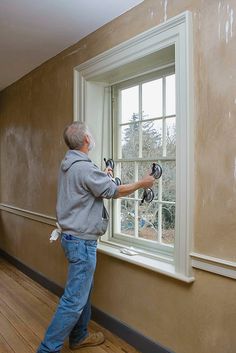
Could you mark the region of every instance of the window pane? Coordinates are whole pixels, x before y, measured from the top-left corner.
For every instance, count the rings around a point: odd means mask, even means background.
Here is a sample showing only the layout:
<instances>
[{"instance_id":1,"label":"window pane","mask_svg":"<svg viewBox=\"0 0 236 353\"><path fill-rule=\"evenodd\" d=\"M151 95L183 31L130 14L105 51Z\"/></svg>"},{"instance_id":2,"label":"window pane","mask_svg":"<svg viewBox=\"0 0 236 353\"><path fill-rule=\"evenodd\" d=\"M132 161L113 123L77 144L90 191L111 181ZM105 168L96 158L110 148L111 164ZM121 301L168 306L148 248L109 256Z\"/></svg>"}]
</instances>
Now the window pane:
<instances>
[{"instance_id":1,"label":"window pane","mask_svg":"<svg viewBox=\"0 0 236 353\"><path fill-rule=\"evenodd\" d=\"M122 123L126 123L135 119L138 118L139 108L139 86L135 86L130 88L122 90L121 93L121 121Z\"/></svg>"},{"instance_id":2,"label":"window pane","mask_svg":"<svg viewBox=\"0 0 236 353\"><path fill-rule=\"evenodd\" d=\"M153 81L142 84L142 118L145 119L160 117L163 115L162 91L162 79L156 79L158 80L153 80Z\"/></svg>"},{"instance_id":3,"label":"window pane","mask_svg":"<svg viewBox=\"0 0 236 353\"><path fill-rule=\"evenodd\" d=\"M126 234L132 236L134 236L135 232L135 203L134 201L126 200L121 200L121 233Z\"/></svg>"},{"instance_id":4,"label":"window pane","mask_svg":"<svg viewBox=\"0 0 236 353\"><path fill-rule=\"evenodd\" d=\"M139 123L136 123L125 126L121 126L121 133L122 139L121 143L122 153L122 158L133 158L138 157L139 153Z\"/></svg>"},{"instance_id":5,"label":"window pane","mask_svg":"<svg viewBox=\"0 0 236 353\"><path fill-rule=\"evenodd\" d=\"M175 156L176 150L176 118L167 118L166 121L166 146L167 156Z\"/></svg>"},{"instance_id":6,"label":"window pane","mask_svg":"<svg viewBox=\"0 0 236 353\"><path fill-rule=\"evenodd\" d=\"M159 203L153 202L149 204L145 203L143 205L139 205L139 217L138 221L139 229L139 237L151 240L158 240L158 204Z\"/></svg>"},{"instance_id":7,"label":"window pane","mask_svg":"<svg viewBox=\"0 0 236 353\"><path fill-rule=\"evenodd\" d=\"M150 174L152 169L152 163L150 162L140 162L138 165L138 176L140 180L142 178L148 174ZM152 189L154 193L154 198L157 199L158 199L158 188L159 182L157 181L155 181L153 186ZM144 189L140 189L138 192L139 198L142 199ZM154 162L156 162L155 160Z\"/></svg>"},{"instance_id":8,"label":"window pane","mask_svg":"<svg viewBox=\"0 0 236 353\"><path fill-rule=\"evenodd\" d=\"M121 178L122 184L134 183L133 182L135 181L134 164L133 162L122 162L121 164L120 162L121 168Z\"/></svg>"},{"instance_id":9,"label":"window pane","mask_svg":"<svg viewBox=\"0 0 236 353\"><path fill-rule=\"evenodd\" d=\"M175 161L169 161L167 162L163 162L162 165L162 171L163 169L162 178L162 200L164 201L168 201L175 202L176 196L176 165Z\"/></svg>"},{"instance_id":10,"label":"window pane","mask_svg":"<svg viewBox=\"0 0 236 353\"><path fill-rule=\"evenodd\" d=\"M142 156L145 158L154 157L152 158L157 158L157 156L162 156L162 119L159 120L151 121L150 121L143 123L142 124Z\"/></svg>"},{"instance_id":11,"label":"window pane","mask_svg":"<svg viewBox=\"0 0 236 353\"><path fill-rule=\"evenodd\" d=\"M175 85L175 74L171 75L166 77L166 115L175 115L176 109L176 104Z\"/></svg>"},{"instance_id":12,"label":"window pane","mask_svg":"<svg viewBox=\"0 0 236 353\"><path fill-rule=\"evenodd\" d=\"M175 205L165 204L163 204L162 207L162 242L168 244L172 244L174 243L175 229Z\"/></svg>"},{"instance_id":13,"label":"window pane","mask_svg":"<svg viewBox=\"0 0 236 353\"><path fill-rule=\"evenodd\" d=\"M133 183L135 180L134 163L127 162L124 162L120 163L121 167L121 180L122 184L126 184ZM134 198L134 193L128 196L130 198Z\"/></svg>"}]
</instances>

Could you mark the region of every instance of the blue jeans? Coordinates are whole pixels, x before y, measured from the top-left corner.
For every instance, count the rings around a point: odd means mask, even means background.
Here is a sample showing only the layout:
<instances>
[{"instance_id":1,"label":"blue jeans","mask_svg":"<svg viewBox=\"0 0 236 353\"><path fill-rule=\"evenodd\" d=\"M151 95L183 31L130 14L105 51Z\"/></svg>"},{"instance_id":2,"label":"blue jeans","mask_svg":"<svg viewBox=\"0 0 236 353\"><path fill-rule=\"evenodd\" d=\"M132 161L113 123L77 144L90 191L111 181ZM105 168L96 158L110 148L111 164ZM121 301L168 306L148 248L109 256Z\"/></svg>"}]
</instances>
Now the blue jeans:
<instances>
[{"instance_id":1,"label":"blue jeans","mask_svg":"<svg viewBox=\"0 0 236 353\"><path fill-rule=\"evenodd\" d=\"M63 345L65 339L69 336L69 340L70 344L77 343L85 338L88 334L88 325L91 314L91 306L90 299L93 283L93 279L96 266L96 258L97 240L83 240L71 235L66 234L62 234L61 239L61 243L69 263L68 276L64 293L59 302L57 309L51 322L46 332L44 339L41 343L36 353L59 353Z\"/></svg>"}]
</instances>

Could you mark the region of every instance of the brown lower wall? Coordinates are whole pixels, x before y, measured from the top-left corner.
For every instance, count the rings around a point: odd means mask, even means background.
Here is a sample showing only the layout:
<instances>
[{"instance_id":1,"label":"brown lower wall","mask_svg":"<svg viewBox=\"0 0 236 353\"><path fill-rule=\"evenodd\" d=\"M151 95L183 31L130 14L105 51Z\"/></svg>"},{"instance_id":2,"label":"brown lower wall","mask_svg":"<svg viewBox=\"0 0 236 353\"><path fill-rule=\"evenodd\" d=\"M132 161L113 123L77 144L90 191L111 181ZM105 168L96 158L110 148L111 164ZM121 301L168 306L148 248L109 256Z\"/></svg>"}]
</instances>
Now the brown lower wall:
<instances>
[{"instance_id":1,"label":"brown lower wall","mask_svg":"<svg viewBox=\"0 0 236 353\"><path fill-rule=\"evenodd\" d=\"M176 353L235 353L236 349L235 323L236 317L235 303L236 293L235 280L230 279L195 269L195 283L187 284L181 282L103 254L98 253L98 258L93 297L93 305L103 311L132 327L146 336L171 349ZM1 211L0 238L0 248L59 285L63 287L66 279L67 265L59 241L49 244L49 237L52 227L42 223Z\"/></svg>"},{"instance_id":2,"label":"brown lower wall","mask_svg":"<svg viewBox=\"0 0 236 353\"><path fill-rule=\"evenodd\" d=\"M234 302L236 291L235 281L201 271L195 270L195 282L190 285L185 284L135 266L129 265L109 256L99 255L93 302L95 306L127 323L145 335L170 348L177 353L221 353L225 352L232 353L236 351L235 323L236 315Z\"/></svg>"},{"instance_id":3,"label":"brown lower wall","mask_svg":"<svg viewBox=\"0 0 236 353\"><path fill-rule=\"evenodd\" d=\"M16 215L1 210L0 227L0 248L12 256L16 258L29 267L42 274L49 279L61 286L64 286L67 270L67 263L60 245L60 241L50 244L49 239L50 234L53 230L53 226L38 222Z\"/></svg>"}]
</instances>

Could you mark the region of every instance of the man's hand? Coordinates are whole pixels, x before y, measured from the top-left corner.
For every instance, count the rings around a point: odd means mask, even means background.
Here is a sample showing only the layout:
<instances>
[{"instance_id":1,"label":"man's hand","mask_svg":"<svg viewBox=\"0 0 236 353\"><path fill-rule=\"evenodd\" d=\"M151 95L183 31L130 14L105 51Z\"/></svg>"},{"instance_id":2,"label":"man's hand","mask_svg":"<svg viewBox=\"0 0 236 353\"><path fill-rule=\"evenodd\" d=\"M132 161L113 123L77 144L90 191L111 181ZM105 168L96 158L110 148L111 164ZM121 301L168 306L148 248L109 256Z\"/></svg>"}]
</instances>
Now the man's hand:
<instances>
[{"instance_id":1,"label":"man's hand","mask_svg":"<svg viewBox=\"0 0 236 353\"><path fill-rule=\"evenodd\" d=\"M118 186L118 190L115 195L114 198L118 198L127 196L139 189L146 189L152 187L154 183L155 179L152 175L147 175L142 179L138 181L131 184L127 184Z\"/></svg>"},{"instance_id":2,"label":"man's hand","mask_svg":"<svg viewBox=\"0 0 236 353\"><path fill-rule=\"evenodd\" d=\"M142 179L140 180L140 184L142 185L141 187L145 189L150 188L152 187L155 181L155 178L151 175L147 175Z\"/></svg>"},{"instance_id":3,"label":"man's hand","mask_svg":"<svg viewBox=\"0 0 236 353\"><path fill-rule=\"evenodd\" d=\"M103 171L108 175L110 175L113 179L113 170L109 167L108 167Z\"/></svg>"}]
</instances>

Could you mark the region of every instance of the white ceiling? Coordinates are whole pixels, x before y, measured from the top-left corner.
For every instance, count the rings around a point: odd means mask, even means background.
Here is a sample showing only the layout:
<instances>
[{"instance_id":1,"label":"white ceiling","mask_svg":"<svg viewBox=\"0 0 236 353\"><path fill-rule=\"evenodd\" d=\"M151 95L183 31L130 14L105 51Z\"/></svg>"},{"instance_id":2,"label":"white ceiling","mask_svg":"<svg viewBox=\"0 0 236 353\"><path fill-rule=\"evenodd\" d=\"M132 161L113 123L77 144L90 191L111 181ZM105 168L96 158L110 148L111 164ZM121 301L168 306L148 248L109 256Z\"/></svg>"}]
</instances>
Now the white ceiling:
<instances>
[{"instance_id":1,"label":"white ceiling","mask_svg":"<svg viewBox=\"0 0 236 353\"><path fill-rule=\"evenodd\" d=\"M41 0L37 1L33 0L0 0L0 90L6 87L47 60L78 41L82 38L143 1L144 0Z\"/></svg>"}]
</instances>

